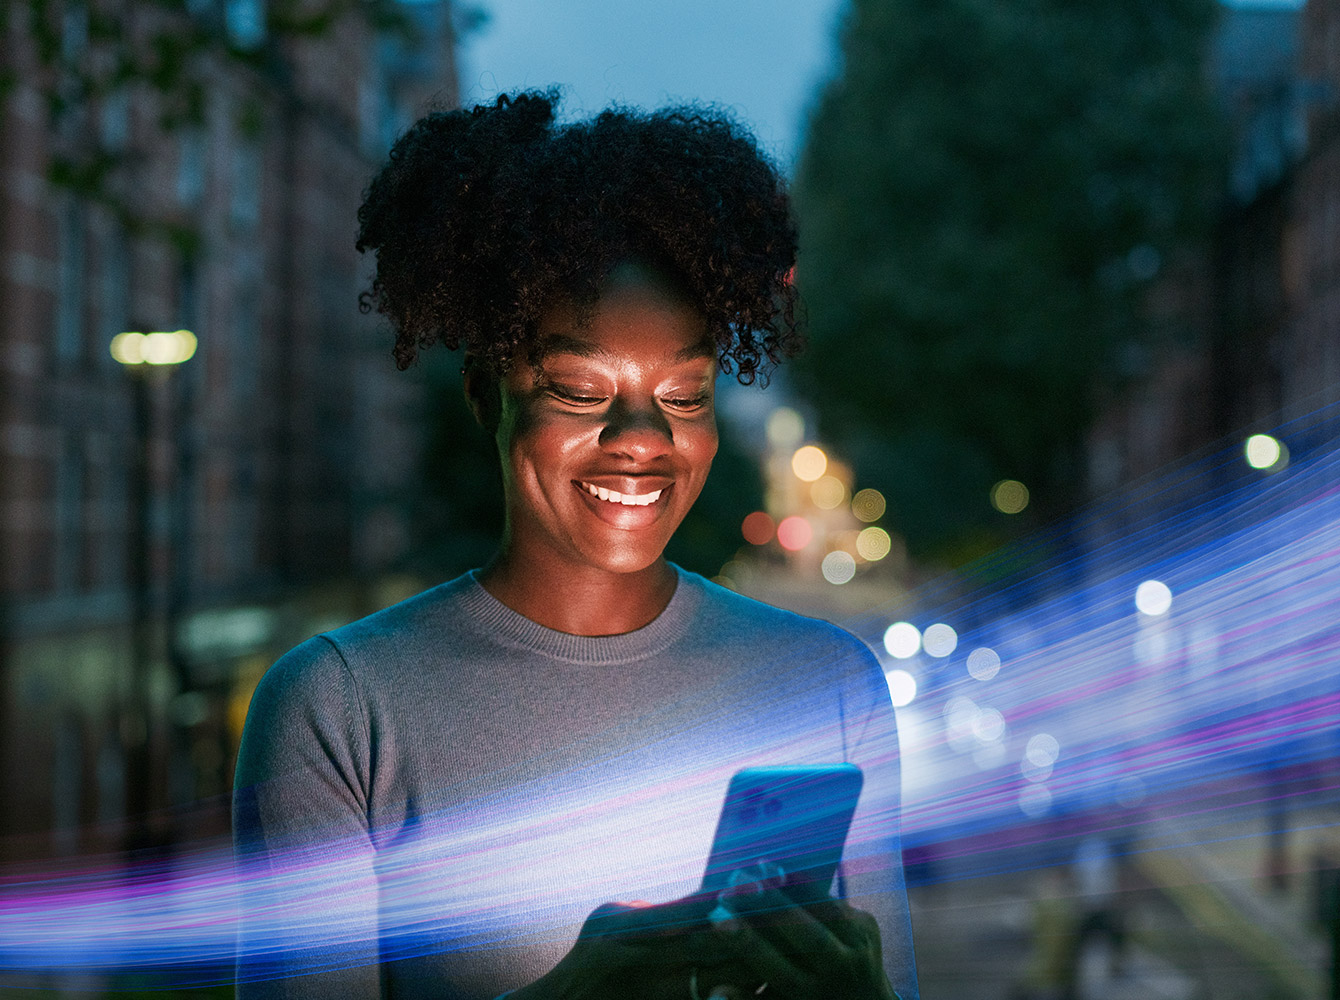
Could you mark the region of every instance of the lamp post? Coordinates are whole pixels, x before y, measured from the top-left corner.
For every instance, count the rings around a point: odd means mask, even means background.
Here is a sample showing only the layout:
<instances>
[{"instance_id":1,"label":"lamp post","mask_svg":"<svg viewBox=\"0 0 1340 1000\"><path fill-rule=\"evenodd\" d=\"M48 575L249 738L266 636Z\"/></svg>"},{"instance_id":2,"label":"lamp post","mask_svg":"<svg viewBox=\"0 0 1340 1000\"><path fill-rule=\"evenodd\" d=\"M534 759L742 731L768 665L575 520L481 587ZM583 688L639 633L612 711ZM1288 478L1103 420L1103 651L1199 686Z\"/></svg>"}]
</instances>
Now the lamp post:
<instances>
[{"instance_id":1,"label":"lamp post","mask_svg":"<svg viewBox=\"0 0 1340 1000\"><path fill-rule=\"evenodd\" d=\"M131 679L129 697L122 707L121 734L126 753L128 829L126 845L134 850L151 842L147 816L152 805L153 761L149 679L154 646L154 570L151 558L154 493L152 459L154 436L152 391L173 367L192 358L198 342L189 330L171 332L123 332L112 338L110 350L113 357L129 373L132 392L135 447L129 497L129 578L132 606Z\"/></svg>"}]
</instances>

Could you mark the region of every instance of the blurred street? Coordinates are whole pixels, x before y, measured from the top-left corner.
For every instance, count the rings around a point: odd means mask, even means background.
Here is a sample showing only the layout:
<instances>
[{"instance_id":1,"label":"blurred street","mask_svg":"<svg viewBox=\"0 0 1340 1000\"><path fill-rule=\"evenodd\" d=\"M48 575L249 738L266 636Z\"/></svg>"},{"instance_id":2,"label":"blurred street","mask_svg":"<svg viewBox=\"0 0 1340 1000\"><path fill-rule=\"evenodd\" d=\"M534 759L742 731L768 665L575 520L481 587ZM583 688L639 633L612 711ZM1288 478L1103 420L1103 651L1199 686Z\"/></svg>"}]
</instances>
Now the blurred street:
<instances>
[{"instance_id":1,"label":"blurred street","mask_svg":"<svg viewBox=\"0 0 1340 1000\"><path fill-rule=\"evenodd\" d=\"M1091 939L1077 959L1075 1000L1307 1000L1331 996L1329 945L1318 920L1318 858L1335 846L1340 835L1340 809L1319 798L1294 812L1285 870L1268 871L1273 848L1260 813L1229 808L1213 824L1199 827L1193 837L1172 802L1150 810L1132 830L1129 853L1120 859L1123 875L1119 903L1128 933L1123 951L1116 955L1109 939ZM924 1000L1041 1000L1064 995L1032 985L1038 955L1057 945L1048 935L1070 935L1074 926L1039 921L1042 900L1059 901L1073 915L1080 906L1067 866L1027 867L1027 851L1017 848L996 856L1001 871L957 877L953 861L938 866L939 882L910 890L922 991ZM1224 788L1224 802L1232 801L1234 789Z\"/></svg>"},{"instance_id":2,"label":"blurred street","mask_svg":"<svg viewBox=\"0 0 1340 1000\"><path fill-rule=\"evenodd\" d=\"M557 5L498 0L335 0L308 20L269 0L37 0L0 6L0 670L0 997L231 998L238 946L230 803L242 730L259 681L285 650L489 562L503 532L497 444L464 403L461 359L445 347L398 371L385 317L359 311L373 263L353 246L361 194L397 138L424 113L548 83L566 90L566 115L655 95L731 109L784 165L802 256L772 276L800 294L807 347L765 391L720 377L714 402L721 436L707 484L664 550L665 559L747 597L839 624L877 656L898 714L909 893L924 1000L1340 1000L1340 315L1340 0L1161 0L1157 17L1125 4L940 5L888 0L751 5ZM790 137L770 107L790 106Z\"/></svg>"}]
</instances>

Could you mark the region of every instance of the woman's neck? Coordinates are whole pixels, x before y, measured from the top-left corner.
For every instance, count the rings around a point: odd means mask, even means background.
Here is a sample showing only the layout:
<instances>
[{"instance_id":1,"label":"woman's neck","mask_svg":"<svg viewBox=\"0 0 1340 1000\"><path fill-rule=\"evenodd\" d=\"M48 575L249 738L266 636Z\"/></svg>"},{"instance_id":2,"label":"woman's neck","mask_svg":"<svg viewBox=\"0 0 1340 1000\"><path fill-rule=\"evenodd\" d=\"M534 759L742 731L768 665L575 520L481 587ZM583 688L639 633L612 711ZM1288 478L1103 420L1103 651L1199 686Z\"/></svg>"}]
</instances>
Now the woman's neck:
<instances>
[{"instance_id":1,"label":"woman's neck","mask_svg":"<svg viewBox=\"0 0 1340 1000\"><path fill-rule=\"evenodd\" d=\"M678 577L672 567L662 558L643 570L627 573L613 573L593 568L544 567L531 560L520 569L501 552L476 575L488 594L516 612L545 627L575 635L592 636L624 634L646 626L664 611L675 591Z\"/></svg>"}]
</instances>

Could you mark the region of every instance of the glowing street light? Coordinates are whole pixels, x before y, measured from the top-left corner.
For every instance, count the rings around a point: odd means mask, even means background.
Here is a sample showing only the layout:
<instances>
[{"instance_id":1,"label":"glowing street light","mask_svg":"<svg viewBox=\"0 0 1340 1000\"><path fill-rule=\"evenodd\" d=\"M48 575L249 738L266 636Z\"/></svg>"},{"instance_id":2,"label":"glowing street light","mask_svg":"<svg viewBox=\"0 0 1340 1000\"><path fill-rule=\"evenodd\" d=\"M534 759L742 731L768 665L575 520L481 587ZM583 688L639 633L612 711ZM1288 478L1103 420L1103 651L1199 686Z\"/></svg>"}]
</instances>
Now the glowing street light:
<instances>
[{"instance_id":1,"label":"glowing street light","mask_svg":"<svg viewBox=\"0 0 1340 1000\"><path fill-rule=\"evenodd\" d=\"M917 683L915 678L910 672L900 669L895 669L886 673L886 680L892 703L895 708L907 707L915 698L917 693Z\"/></svg>"},{"instance_id":2,"label":"glowing street light","mask_svg":"<svg viewBox=\"0 0 1340 1000\"><path fill-rule=\"evenodd\" d=\"M823 450L813 445L807 445L798 449L792 457L791 463L793 471L798 478L805 482L814 482L822 477L827 469L828 459Z\"/></svg>"},{"instance_id":3,"label":"glowing street light","mask_svg":"<svg viewBox=\"0 0 1340 1000\"><path fill-rule=\"evenodd\" d=\"M176 331L143 333L134 331L122 332L113 337L110 346L110 353L117 362L127 366L151 365L160 366L179 364L189 360L194 356L198 345L196 336L189 329Z\"/></svg>"},{"instance_id":4,"label":"glowing street light","mask_svg":"<svg viewBox=\"0 0 1340 1000\"><path fill-rule=\"evenodd\" d=\"M1246 460L1252 468L1263 471L1275 471L1287 465L1289 460L1288 448L1282 442L1270 435L1264 434L1256 434L1249 437L1244 443L1244 452Z\"/></svg>"},{"instance_id":5,"label":"glowing street light","mask_svg":"<svg viewBox=\"0 0 1340 1000\"><path fill-rule=\"evenodd\" d=\"M854 515L863 522L869 523L879 520L884 514L886 510L886 499L880 491L872 488L866 488L857 492L852 499L851 505Z\"/></svg>"},{"instance_id":6,"label":"glowing street light","mask_svg":"<svg viewBox=\"0 0 1340 1000\"><path fill-rule=\"evenodd\" d=\"M894 623L887 628L883 637L883 644L887 652L893 657L899 659L908 659L916 655L920 651L922 638L919 630L909 622L901 621Z\"/></svg>"},{"instance_id":7,"label":"glowing street light","mask_svg":"<svg viewBox=\"0 0 1340 1000\"><path fill-rule=\"evenodd\" d=\"M1135 601L1138 610L1143 614L1149 617L1158 617L1167 613L1171 607L1173 595L1169 587L1161 581L1151 579L1143 582L1136 588Z\"/></svg>"},{"instance_id":8,"label":"glowing street light","mask_svg":"<svg viewBox=\"0 0 1340 1000\"><path fill-rule=\"evenodd\" d=\"M1027 507L1030 498L1028 489L1024 484L1016 480L1006 479L998 482L991 488L990 499L993 506L1002 513L1011 515L1020 513Z\"/></svg>"},{"instance_id":9,"label":"glowing street light","mask_svg":"<svg viewBox=\"0 0 1340 1000\"><path fill-rule=\"evenodd\" d=\"M127 813L132 819L126 830L128 844L141 843L148 835L147 819L152 803L150 776L154 772L150 672L155 655L152 560L154 489L150 458L154 437L154 396L168 370L193 358L198 345L194 333L184 330L151 332L127 331L114 335L109 346L112 357L131 375L135 453L129 500L128 565L132 601L130 683L123 709L127 760ZM167 628L171 636L174 612L169 601ZM174 538L171 551L175 553L179 547Z\"/></svg>"}]
</instances>

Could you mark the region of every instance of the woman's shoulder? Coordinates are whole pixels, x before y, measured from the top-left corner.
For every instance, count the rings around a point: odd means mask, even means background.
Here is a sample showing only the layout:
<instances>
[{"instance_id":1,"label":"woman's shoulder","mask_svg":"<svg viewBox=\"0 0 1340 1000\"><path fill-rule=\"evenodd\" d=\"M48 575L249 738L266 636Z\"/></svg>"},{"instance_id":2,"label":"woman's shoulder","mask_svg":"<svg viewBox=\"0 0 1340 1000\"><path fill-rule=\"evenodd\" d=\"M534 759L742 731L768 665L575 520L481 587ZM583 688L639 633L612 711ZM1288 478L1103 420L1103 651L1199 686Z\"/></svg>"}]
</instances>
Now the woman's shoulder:
<instances>
[{"instance_id":1,"label":"woman's shoulder","mask_svg":"<svg viewBox=\"0 0 1340 1000\"><path fill-rule=\"evenodd\" d=\"M466 595L476 586L472 575L467 573L341 626L313 636L288 651L267 671L266 678L271 686L313 686L352 681L356 683L372 669L414 662L427 652L451 644L452 638L469 629L469 617L462 610Z\"/></svg>"}]
</instances>

